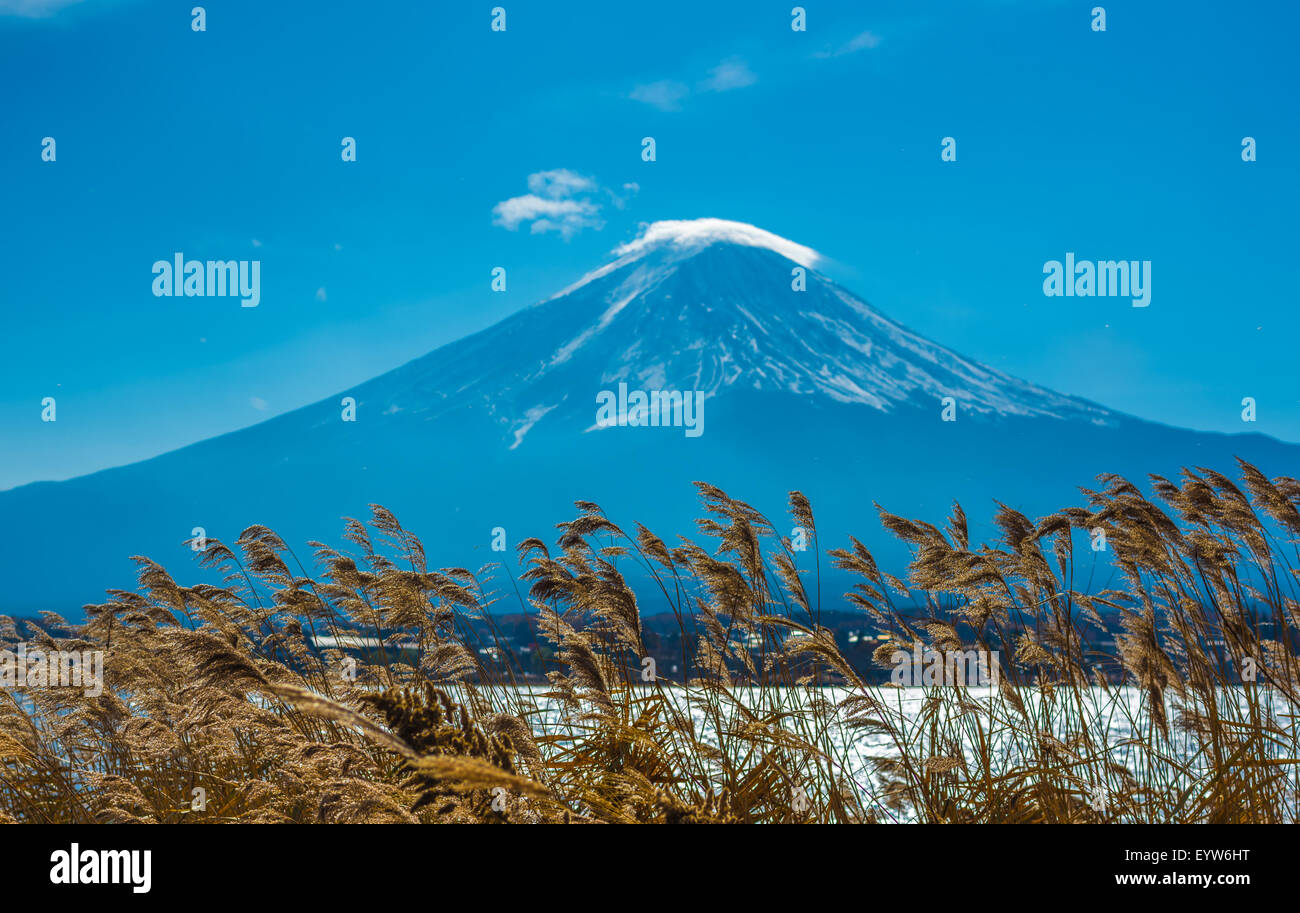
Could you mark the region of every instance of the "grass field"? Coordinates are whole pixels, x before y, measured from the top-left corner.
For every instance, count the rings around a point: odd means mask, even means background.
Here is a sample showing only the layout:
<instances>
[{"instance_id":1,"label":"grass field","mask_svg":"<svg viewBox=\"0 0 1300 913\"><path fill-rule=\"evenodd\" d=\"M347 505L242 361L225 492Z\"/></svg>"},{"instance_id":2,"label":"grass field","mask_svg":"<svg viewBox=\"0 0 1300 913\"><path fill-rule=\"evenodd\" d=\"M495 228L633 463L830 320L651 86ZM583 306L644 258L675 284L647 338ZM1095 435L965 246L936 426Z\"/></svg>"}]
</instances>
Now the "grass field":
<instances>
[{"instance_id":1,"label":"grass field","mask_svg":"<svg viewBox=\"0 0 1300 913\"><path fill-rule=\"evenodd\" d=\"M269 528L249 527L231 547L210 541L201 561L225 573L225 586L182 586L164 568L140 558L139 591L115 591L78 626L49 615L38 625L5 620L0 635L10 652L102 654L102 688L21 686L0 693L0 818L22 822L979 822L1291 822L1298 814L1300 746L1296 735L1300 484L1241 464L1238 481L1204 469L1152 481L1154 502L1123 478L1106 477L1085 503L1035 521L1004 507L997 513L998 542L973 545L957 505L945 529L880 512L880 522L912 549L911 565L891 576L856 539L822 552L810 504L792 492L789 511L811 544L802 553L751 507L701 483L700 541L671 546L644 528L624 532L586 502L551 546L535 538L519 544L527 595L553 656L549 687L523 686L491 632L494 595L466 569L432 570L417 537L379 506L367 524L348 521L348 554L316 542L312 572ZM849 601L889 637L874 653L883 668L911 650L973 651L993 663L996 685L935 684L903 689L864 681L819 622L814 579L825 562L857 575ZM634 567L672 607L683 635L677 674L646 660L641 609L624 575ZM1101 539L1123 585L1097 592L1076 589L1074 569ZM1109 682L1093 646L1104 615L1121 620L1115 646L1125 680ZM369 646L359 653L342 647L364 635Z\"/></svg>"}]
</instances>

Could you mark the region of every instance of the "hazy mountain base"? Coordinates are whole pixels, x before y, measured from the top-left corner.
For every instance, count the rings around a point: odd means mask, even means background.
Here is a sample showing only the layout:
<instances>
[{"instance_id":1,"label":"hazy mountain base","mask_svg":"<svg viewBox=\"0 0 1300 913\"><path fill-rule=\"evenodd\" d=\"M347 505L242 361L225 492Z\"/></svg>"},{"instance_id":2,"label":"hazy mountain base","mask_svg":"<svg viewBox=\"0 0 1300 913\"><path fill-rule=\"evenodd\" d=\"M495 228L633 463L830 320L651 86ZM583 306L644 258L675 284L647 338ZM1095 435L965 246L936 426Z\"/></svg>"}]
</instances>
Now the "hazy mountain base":
<instances>
[{"instance_id":1,"label":"hazy mountain base","mask_svg":"<svg viewBox=\"0 0 1300 913\"><path fill-rule=\"evenodd\" d=\"M589 503L562 530L555 555L538 539L520 544L529 592L557 658L545 712L510 677L498 644L479 641L469 620L489 618L487 599L466 570L429 571L421 543L378 507L369 526L348 523L355 558L321 546L314 579L270 529L252 526L238 540L239 555L213 543L203 559L227 574L228 587L181 587L159 566L142 561L142 593L118 592L75 629L50 616L43 632L3 632L46 650L104 650L105 688L97 698L67 687L8 692L0 720L0 812L18 821L731 821L1218 822L1293 821L1297 814L1297 536L1300 531L1300 482L1267 478L1243 464L1244 493L1222 475L1189 473L1179 487L1157 480L1163 508L1115 477L1082 508L1031 521L1007 508L998 512L999 544L971 549L964 514L956 507L947 531L882 513L883 524L912 550L907 583L885 574L857 542L826 557L859 580L851 601L893 637L876 650L881 663L901 649L998 651L1000 683L995 693L940 686L925 689L918 708L897 713L895 691L863 683L820 626L805 581L807 559L748 506L701 485L709 552L686 541L671 549L644 528L629 538ZM637 600L612 561L643 563L696 639L679 675L642 680L643 628ZM1105 529L1125 586L1096 595L1073 591L1073 530ZM415 663L354 663L344 653L314 649L314 636L368 629L417 644ZM1119 650L1129 682L1117 691L1096 674L1080 634L1104 604L1122 615ZM807 500L794 493L789 522L817 531ZM929 605L930 617L914 620L896 609L900 599ZM1272 634L1265 637L1246 604L1266 606ZM881 748L864 770L857 734ZM1257 683L1231 687L1249 661Z\"/></svg>"},{"instance_id":2,"label":"hazy mountain base","mask_svg":"<svg viewBox=\"0 0 1300 913\"><path fill-rule=\"evenodd\" d=\"M339 423L333 406L313 416L294 414L152 460L61 483L44 483L0 493L0 548L9 567L25 568L0 595L0 610L21 615L52 609L66 615L132 572L128 555L141 554L169 564L193 559L188 540L196 526L213 538L231 539L254 517L298 549L346 516L364 515L369 502L384 503L421 531L427 549L443 562L474 568L510 557L490 550L494 528L502 527L510 544L549 527L579 499L597 496L611 518L660 530L668 542L694 531L693 480L710 478L726 490L750 492L751 503L774 517L784 508L783 478L809 478L808 496L818 504L823 542L839 542L858 534L886 566L902 566L908 551L876 524L864 521L877 502L894 512L941 522L955 496L973 510L972 535L984 539L997 531L987 518L999 501L1035 517L1067 504L1083 504L1076 485L1109 470L1141 479L1147 471L1177 473L1176 453L1198 465L1227 465L1241 453L1274 475L1300 463L1300 448L1258 435L1209 435L1124 419L1114 428L1033 418L941 423L938 410L905 408L893 414L787 394L737 391L707 406L708 431L695 440L672 428L614 428L581 433L580 423L594 421L594 402L568 424L539 425L512 451L492 417L481 411L432 422L384 425ZM823 567L823 607L844 610L840 595L854 583L849 575ZM301 449L301 427L331 421L338 430ZM74 541L78 560L70 573L65 554Z\"/></svg>"}]
</instances>

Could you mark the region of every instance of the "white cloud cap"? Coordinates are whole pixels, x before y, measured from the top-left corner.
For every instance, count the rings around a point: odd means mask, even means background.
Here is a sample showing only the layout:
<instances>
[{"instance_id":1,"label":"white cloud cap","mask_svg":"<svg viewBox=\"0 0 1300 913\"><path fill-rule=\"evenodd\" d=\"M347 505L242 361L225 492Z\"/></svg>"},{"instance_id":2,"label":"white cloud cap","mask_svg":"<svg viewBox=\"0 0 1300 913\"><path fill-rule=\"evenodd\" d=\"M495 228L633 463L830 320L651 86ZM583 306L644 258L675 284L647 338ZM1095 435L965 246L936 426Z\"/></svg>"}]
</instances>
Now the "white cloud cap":
<instances>
[{"instance_id":1,"label":"white cloud cap","mask_svg":"<svg viewBox=\"0 0 1300 913\"><path fill-rule=\"evenodd\" d=\"M669 244L683 248L705 245L716 242L725 242L769 249L803 266L814 267L825 259L817 251L747 223L714 218L702 218L693 220L667 220L649 223L638 238L615 249L613 253L620 258L642 252L654 246Z\"/></svg>"}]
</instances>

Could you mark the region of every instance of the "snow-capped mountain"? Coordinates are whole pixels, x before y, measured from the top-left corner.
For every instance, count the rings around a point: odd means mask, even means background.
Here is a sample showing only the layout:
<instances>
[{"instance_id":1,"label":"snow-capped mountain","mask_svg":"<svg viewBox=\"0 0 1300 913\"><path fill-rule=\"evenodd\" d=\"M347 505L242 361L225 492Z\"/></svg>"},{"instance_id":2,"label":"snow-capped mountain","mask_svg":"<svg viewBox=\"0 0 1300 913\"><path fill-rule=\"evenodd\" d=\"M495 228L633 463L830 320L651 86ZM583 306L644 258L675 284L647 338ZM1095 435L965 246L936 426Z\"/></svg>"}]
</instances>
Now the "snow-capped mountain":
<instances>
[{"instance_id":1,"label":"snow-capped mountain","mask_svg":"<svg viewBox=\"0 0 1300 913\"><path fill-rule=\"evenodd\" d=\"M616 249L615 259L554 296L469 339L437 351L367 385L362 390L372 411L412 413L429 419L478 401L509 433L512 448L539 422L557 420L576 409L589 417L595 390L622 382L639 389L700 390L711 400L737 389L824 397L835 403L858 404L886 413L911 406L938 411L942 397L953 396L960 412L972 416L1041 417L1114 424L1113 414L1091 403L1049 391L985 367L909 331L815 271L820 254L751 225L717 219L653 222L636 241Z\"/></svg>"},{"instance_id":2,"label":"snow-capped mountain","mask_svg":"<svg viewBox=\"0 0 1300 913\"><path fill-rule=\"evenodd\" d=\"M1136 480L1191 464L1233 470L1233 456L1249 458L1271 474L1295 474L1300 448L1258 435L1203 434L1150 423L1007 376L907 330L818 272L819 253L742 222L703 219L654 223L606 264L545 301L339 395L255 426L148 460L61 483L39 483L0 493L0 553L18 569L0 590L0 611L26 614L41 608L68 613L133 580L129 555L146 554L188 580L192 528L228 541L254 522L273 527L292 543L338 539L342 516L366 516L368 503L383 503L424 540L433 564L470 567L513 558L513 544L529 536L549 537L555 523L572 517L574 499L597 501L625 529L644 522L666 539L694 533L695 479L711 482L780 519L788 490L799 488L811 497L823 547L840 546L851 532L901 566L904 553L881 532L872 503L938 523L958 498L979 532L995 498L1034 514L1078 502L1077 489L1102 472L1121 472ZM679 428L604 426L597 419L597 397L622 385L633 390L702 393L703 434L686 437ZM489 545L494 528L504 528L512 551L494 554ZM356 421L342 420L343 396L356 400ZM844 591L829 583L828 599Z\"/></svg>"}]
</instances>

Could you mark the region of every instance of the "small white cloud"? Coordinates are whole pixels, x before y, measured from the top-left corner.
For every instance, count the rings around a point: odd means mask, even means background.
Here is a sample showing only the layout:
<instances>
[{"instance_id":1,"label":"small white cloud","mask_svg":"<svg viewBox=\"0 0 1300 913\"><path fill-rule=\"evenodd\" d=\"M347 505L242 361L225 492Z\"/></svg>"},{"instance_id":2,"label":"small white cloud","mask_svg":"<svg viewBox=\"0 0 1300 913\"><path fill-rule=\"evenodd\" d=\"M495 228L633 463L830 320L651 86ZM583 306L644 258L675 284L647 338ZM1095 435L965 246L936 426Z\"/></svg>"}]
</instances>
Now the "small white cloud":
<instances>
[{"instance_id":1,"label":"small white cloud","mask_svg":"<svg viewBox=\"0 0 1300 913\"><path fill-rule=\"evenodd\" d=\"M663 111L680 111L681 103L690 92L689 87L682 83L672 80L662 80L656 82L635 86L631 92L629 97L634 100L649 104Z\"/></svg>"},{"instance_id":2,"label":"small white cloud","mask_svg":"<svg viewBox=\"0 0 1300 913\"><path fill-rule=\"evenodd\" d=\"M567 238L586 227L603 228L603 222L599 217L599 206L586 200L563 200L545 199L532 193L498 202L493 208L494 224L512 231L517 230L524 222L532 222L531 230L534 234L557 231Z\"/></svg>"},{"instance_id":3,"label":"small white cloud","mask_svg":"<svg viewBox=\"0 0 1300 913\"><path fill-rule=\"evenodd\" d=\"M321 287L316 290L315 297L318 302L324 302L327 300L326 291L325 287Z\"/></svg>"},{"instance_id":4,"label":"small white cloud","mask_svg":"<svg viewBox=\"0 0 1300 913\"><path fill-rule=\"evenodd\" d=\"M262 248L262 242L257 239L252 239L251 243L253 247L258 248Z\"/></svg>"},{"instance_id":5,"label":"small white cloud","mask_svg":"<svg viewBox=\"0 0 1300 913\"><path fill-rule=\"evenodd\" d=\"M757 82L757 77L744 60L738 57L730 57L711 69L708 77L697 83L696 90L701 93L722 92L749 86ZM675 80L662 80L635 86L629 94L631 99L649 104L663 111L679 111L683 102L691 93L691 88L685 83Z\"/></svg>"},{"instance_id":6,"label":"small white cloud","mask_svg":"<svg viewBox=\"0 0 1300 913\"><path fill-rule=\"evenodd\" d=\"M259 397L254 396L250 398L250 405L255 409L259 411L265 411L268 407L268 403Z\"/></svg>"},{"instance_id":7,"label":"small white cloud","mask_svg":"<svg viewBox=\"0 0 1300 913\"><path fill-rule=\"evenodd\" d=\"M622 184L621 193L608 189L604 192L609 196L612 205L617 209L621 210L626 207L628 200L637 195L640 189L639 184L632 182Z\"/></svg>"},{"instance_id":8,"label":"small white cloud","mask_svg":"<svg viewBox=\"0 0 1300 913\"><path fill-rule=\"evenodd\" d=\"M342 247L340 243L334 243L333 248L336 251L341 251Z\"/></svg>"},{"instance_id":9,"label":"small white cloud","mask_svg":"<svg viewBox=\"0 0 1300 913\"><path fill-rule=\"evenodd\" d=\"M869 29L858 34L847 42L833 49L816 52L814 56L821 59L838 57L864 50L875 49L881 42L881 38Z\"/></svg>"},{"instance_id":10,"label":"small white cloud","mask_svg":"<svg viewBox=\"0 0 1300 913\"><path fill-rule=\"evenodd\" d=\"M530 174L527 180L528 189L534 194L550 199L562 199L595 190L597 185L593 180L567 169L556 169Z\"/></svg>"},{"instance_id":11,"label":"small white cloud","mask_svg":"<svg viewBox=\"0 0 1300 913\"><path fill-rule=\"evenodd\" d=\"M721 92L753 85L757 81L757 77L749 68L747 63L739 58L731 58L724 61L710 71L710 77L701 83L701 91Z\"/></svg>"},{"instance_id":12,"label":"small white cloud","mask_svg":"<svg viewBox=\"0 0 1300 913\"><path fill-rule=\"evenodd\" d=\"M527 183L530 193L497 202L492 211L494 224L512 231L527 223L533 235L555 231L567 239L587 227L600 231L604 226L599 199L602 194L609 194L617 208L623 208L624 198L600 187L596 180L566 169L557 169L528 175Z\"/></svg>"}]
</instances>

